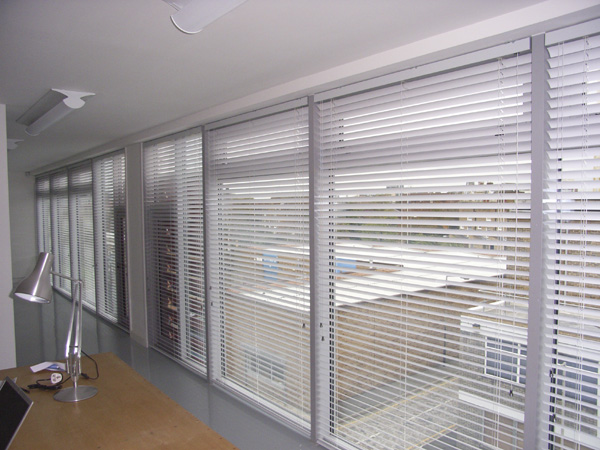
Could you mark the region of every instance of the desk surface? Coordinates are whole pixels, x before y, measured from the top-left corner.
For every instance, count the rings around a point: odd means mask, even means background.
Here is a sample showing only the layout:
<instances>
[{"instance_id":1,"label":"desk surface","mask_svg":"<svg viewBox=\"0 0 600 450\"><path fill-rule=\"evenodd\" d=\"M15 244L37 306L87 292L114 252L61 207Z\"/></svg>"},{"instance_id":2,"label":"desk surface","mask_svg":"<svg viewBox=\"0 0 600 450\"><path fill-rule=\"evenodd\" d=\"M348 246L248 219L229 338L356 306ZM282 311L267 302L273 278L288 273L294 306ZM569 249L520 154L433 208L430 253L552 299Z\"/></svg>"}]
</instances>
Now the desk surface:
<instances>
[{"instance_id":1,"label":"desk surface","mask_svg":"<svg viewBox=\"0 0 600 450\"><path fill-rule=\"evenodd\" d=\"M237 448L187 411L136 372L112 353L93 355L99 366L100 376L98 380L82 380L81 385L89 384L97 387L99 391L95 397L76 403L61 403L53 399L54 391L32 390L30 394L34 404L11 446L10 450L29 449L190 449L233 450ZM48 372L32 373L29 367L0 370L0 377L18 377L17 384L23 388L41 378L49 378ZM93 375L95 370L89 358L82 358L83 372ZM66 385L72 385L69 380Z\"/></svg>"}]
</instances>

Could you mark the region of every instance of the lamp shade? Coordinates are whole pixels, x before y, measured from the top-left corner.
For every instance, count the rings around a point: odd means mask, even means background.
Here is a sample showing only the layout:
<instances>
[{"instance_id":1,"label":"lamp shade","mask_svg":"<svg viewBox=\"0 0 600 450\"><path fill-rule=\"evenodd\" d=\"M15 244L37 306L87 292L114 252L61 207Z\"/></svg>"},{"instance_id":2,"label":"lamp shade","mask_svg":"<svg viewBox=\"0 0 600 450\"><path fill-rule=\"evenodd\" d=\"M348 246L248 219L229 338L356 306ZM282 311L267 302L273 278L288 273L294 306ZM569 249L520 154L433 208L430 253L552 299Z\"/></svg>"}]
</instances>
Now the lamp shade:
<instances>
[{"instance_id":1,"label":"lamp shade","mask_svg":"<svg viewBox=\"0 0 600 450\"><path fill-rule=\"evenodd\" d=\"M16 289L14 294L18 297L31 302L42 303L50 303L52 291L50 280L50 276L51 272L53 255L50 253L40 253L35 267L33 271L29 276L22 280Z\"/></svg>"}]
</instances>

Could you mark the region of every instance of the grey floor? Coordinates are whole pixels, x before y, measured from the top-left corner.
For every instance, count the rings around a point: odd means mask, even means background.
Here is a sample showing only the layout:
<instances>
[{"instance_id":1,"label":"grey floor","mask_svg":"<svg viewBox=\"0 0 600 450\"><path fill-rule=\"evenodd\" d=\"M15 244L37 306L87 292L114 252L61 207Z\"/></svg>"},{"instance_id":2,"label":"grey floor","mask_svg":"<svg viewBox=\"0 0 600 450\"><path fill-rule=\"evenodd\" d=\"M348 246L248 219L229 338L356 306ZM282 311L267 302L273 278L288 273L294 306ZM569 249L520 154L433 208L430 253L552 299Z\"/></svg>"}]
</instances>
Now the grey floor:
<instances>
[{"instance_id":1,"label":"grey floor","mask_svg":"<svg viewBox=\"0 0 600 450\"><path fill-rule=\"evenodd\" d=\"M148 380L198 418L242 450L323 449L308 439L282 425L227 393L209 384L201 377L191 372L160 353L143 347L132 341L128 334L91 314L84 312L82 348L87 353L113 352ZM63 358L68 321L70 316L71 303L55 293L53 303L45 305L35 304L14 300L17 360L18 366L31 365Z\"/></svg>"}]
</instances>

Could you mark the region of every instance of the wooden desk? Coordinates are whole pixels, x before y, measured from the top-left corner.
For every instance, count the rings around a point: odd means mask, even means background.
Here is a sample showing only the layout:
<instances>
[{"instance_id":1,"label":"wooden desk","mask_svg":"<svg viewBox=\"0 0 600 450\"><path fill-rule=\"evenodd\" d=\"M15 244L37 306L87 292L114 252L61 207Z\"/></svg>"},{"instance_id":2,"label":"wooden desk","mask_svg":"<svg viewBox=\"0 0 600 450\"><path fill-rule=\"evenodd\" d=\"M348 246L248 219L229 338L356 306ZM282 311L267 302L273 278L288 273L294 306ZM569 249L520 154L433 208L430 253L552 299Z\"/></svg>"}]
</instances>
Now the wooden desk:
<instances>
[{"instance_id":1,"label":"wooden desk","mask_svg":"<svg viewBox=\"0 0 600 450\"><path fill-rule=\"evenodd\" d=\"M95 397L76 403L61 403L53 399L54 391L31 390L30 395L34 404L13 442L9 450L54 449L190 449L235 450L234 446L159 390L112 353L93 355L99 366L100 376L98 380L82 380L81 385L89 384L96 386L99 391ZM32 373L29 367L0 370L0 377L18 377L17 384L23 388L41 378L49 378L48 372ZM94 364L87 358L82 358L83 372L95 376ZM65 386L72 385L69 380Z\"/></svg>"}]
</instances>

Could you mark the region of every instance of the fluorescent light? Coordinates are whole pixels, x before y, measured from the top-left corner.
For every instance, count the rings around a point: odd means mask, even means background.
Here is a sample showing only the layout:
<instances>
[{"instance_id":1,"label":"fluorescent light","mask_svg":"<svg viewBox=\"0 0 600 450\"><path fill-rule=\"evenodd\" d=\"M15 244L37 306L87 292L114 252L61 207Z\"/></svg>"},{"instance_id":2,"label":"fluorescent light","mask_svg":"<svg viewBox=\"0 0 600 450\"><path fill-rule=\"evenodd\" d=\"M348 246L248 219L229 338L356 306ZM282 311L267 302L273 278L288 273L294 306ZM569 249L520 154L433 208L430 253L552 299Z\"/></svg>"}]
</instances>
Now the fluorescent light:
<instances>
[{"instance_id":1,"label":"fluorescent light","mask_svg":"<svg viewBox=\"0 0 600 450\"><path fill-rule=\"evenodd\" d=\"M26 126L25 132L32 136L36 136L41 132L60 120L74 110L82 107L85 103L83 97L91 96L96 94L86 92L82 92L54 89L52 89L47 93L18 119L17 122Z\"/></svg>"},{"instance_id":2,"label":"fluorescent light","mask_svg":"<svg viewBox=\"0 0 600 450\"><path fill-rule=\"evenodd\" d=\"M11 138L7 139L7 146L8 150L14 150L18 148L19 143L23 141L22 139L9 139Z\"/></svg>"},{"instance_id":3,"label":"fluorescent light","mask_svg":"<svg viewBox=\"0 0 600 450\"><path fill-rule=\"evenodd\" d=\"M247 0L163 0L167 3L179 11L170 16L174 25L181 31L188 34L194 34L200 32L203 28L229 12Z\"/></svg>"}]
</instances>

